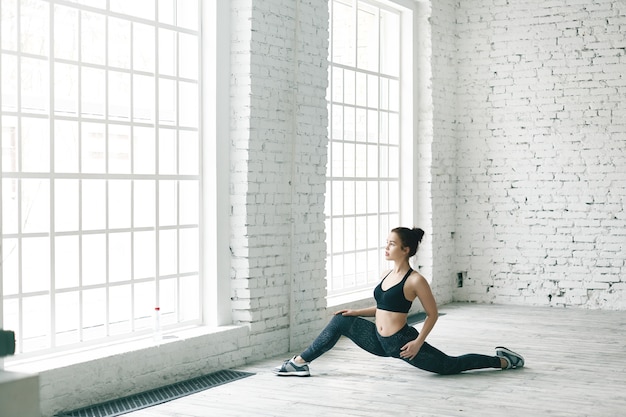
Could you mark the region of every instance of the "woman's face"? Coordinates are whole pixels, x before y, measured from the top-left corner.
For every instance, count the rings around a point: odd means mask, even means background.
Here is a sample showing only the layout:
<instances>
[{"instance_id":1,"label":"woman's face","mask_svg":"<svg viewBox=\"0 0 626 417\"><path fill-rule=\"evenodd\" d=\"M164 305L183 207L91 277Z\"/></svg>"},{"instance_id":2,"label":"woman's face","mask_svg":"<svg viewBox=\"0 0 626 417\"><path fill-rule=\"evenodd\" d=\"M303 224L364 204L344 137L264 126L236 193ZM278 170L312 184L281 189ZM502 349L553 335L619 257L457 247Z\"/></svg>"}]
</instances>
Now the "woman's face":
<instances>
[{"instance_id":1,"label":"woman's face","mask_svg":"<svg viewBox=\"0 0 626 417\"><path fill-rule=\"evenodd\" d=\"M385 259L389 261L394 261L401 260L405 258L408 252L408 248L403 248L402 243L396 233L391 232L387 239L387 243L385 247Z\"/></svg>"}]
</instances>

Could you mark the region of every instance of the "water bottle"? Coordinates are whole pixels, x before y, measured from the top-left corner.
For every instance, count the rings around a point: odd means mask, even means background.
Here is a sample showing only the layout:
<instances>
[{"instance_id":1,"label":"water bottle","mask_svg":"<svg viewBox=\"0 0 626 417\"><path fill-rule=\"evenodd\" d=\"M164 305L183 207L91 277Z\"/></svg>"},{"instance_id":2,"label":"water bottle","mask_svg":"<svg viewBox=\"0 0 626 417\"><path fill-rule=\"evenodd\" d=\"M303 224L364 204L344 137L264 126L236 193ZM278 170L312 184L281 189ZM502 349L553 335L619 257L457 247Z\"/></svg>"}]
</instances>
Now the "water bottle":
<instances>
[{"instance_id":1,"label":"water bottle","mask_svg":"<svg viewBox=\"0 0 626 417\"><path fill-rule=\"evenodd\" d=\"M161 322L160 311L160 307L155 307L154 312L154 319L153 338L156 343L159 343L162 339Z\"/></svg>"}]
</instances>

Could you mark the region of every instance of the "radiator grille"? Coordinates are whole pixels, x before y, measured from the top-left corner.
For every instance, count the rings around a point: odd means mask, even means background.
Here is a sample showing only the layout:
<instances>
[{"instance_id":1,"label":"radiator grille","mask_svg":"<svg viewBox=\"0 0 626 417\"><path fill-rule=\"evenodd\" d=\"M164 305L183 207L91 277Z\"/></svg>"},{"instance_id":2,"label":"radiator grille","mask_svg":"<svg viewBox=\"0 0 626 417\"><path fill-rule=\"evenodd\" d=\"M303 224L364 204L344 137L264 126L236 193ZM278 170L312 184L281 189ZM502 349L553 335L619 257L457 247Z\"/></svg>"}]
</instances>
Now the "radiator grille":
<instances>
[{"instance_id":1,"label":"radiator grille","mask_svg":"<svg viewBox=\"0 0 626 417\"><path fill-rule=\"evenodd\" d=\"M252 373L228 370L223 370L214 373L141 393L111 401L87 407L57 415L57 417L111 417L120 415L159 404L217 386L253 375Z\"/></svg>"}]
</instances>

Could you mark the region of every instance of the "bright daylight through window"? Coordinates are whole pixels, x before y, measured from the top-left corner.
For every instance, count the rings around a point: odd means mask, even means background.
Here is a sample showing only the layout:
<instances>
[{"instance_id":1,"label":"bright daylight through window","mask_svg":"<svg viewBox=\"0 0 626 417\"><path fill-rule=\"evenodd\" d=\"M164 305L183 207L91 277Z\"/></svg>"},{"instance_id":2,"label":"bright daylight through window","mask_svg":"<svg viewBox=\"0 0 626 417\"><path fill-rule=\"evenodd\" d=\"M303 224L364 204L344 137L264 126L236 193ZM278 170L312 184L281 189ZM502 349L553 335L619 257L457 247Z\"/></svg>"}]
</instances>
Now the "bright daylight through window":
<instances>
[{"instance_id":1,"label":"bright daylight through window","mask_svg":"<svg viewBox=\"0 0 626 417\"><path fill-rule=\"evenodd\" d=\"M368 288L377 281L383 259L381 250L390 228L399 226L400 155L401 131L400 124L401 14L397 10L374 1L344 0L331 0L330 5L330 29L331 33L328 100L330 121L329 135L330 139L326 204L326 224L328 255L327 263L329 295L336 295Z\"/></svg>"},{"instance_id":2,"label":"bright daylight through window","mask_svg":"<svg viewBox=\"0 0 626 417\"><path fill-rule=\"evenodd\" d=\"M154 308L160 306L163 327L199 322L201 315L199 265L200 219L200 188L199 69L200 63L199 0L158 0L152 1L98 0L57 1L29 0L2 0L0 12L0 99L2 142L2 271L0 327L16 331L17 354L35 354L114 337L121 338L151 331Z\"/></svg>"}]
</instances>

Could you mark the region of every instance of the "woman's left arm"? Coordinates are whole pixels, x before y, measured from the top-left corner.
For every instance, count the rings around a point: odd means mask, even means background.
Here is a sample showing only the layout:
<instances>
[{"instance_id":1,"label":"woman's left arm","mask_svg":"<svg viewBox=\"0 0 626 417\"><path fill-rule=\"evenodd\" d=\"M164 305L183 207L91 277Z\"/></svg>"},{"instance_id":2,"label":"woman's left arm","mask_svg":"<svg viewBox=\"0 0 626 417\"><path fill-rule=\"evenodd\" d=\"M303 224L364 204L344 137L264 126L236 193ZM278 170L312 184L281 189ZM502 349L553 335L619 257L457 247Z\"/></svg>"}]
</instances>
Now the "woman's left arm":
<instances>
[{"instance_id":1,"label":"woman's left arm","mask_svg":"<svg viewBox=\"0 0 626 417\"><path fill-rule=\"evenodd\" d=\"M433 328L438 318L438 312L437 305L431 290L430 286L424 277L419 274L417 274L416 280L411 283L413 283L412 288L415 292L416 297L419 299L426 314L426 318L419 333L419 336L414 340L408 343L401 348L400 357L412 360L417 354L421 348L427 337Z\"/></svg>"}]
</instances>

